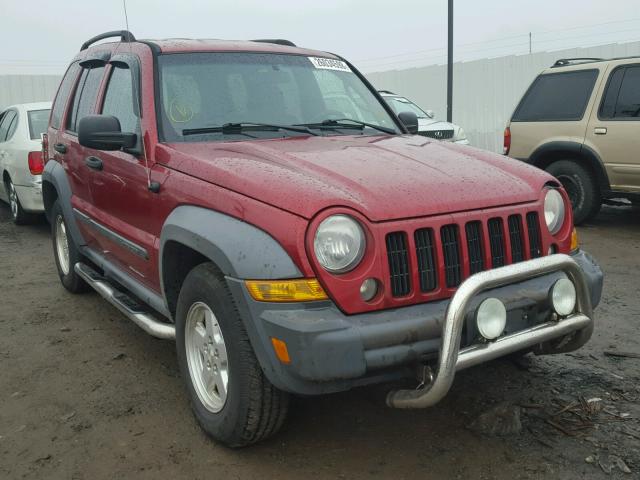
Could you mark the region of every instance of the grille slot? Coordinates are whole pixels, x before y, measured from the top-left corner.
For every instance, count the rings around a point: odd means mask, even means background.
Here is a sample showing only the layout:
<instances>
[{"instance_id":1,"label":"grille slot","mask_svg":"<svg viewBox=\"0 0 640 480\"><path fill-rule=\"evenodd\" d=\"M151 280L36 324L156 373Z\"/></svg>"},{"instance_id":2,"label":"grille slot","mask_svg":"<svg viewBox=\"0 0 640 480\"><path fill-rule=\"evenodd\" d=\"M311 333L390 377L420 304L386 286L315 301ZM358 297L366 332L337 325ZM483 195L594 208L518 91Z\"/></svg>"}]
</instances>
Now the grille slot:
<instances>
[{"instance_id":1,"label":"grille slot","mask_svg":"<svg viewBox=\"0 0 640 480\"><path fill-rule=\"evenodd\" d=\"M492 263L492 267L495 268L500 267L505 265L505 255L504 236L502 218L493 218L488 221L490 244Z\"/></svg>"},{"instance_id":2,"label":"grille slot","mask_svg":"<svg viewBox=\"0 0 640 480\"><path fill-rule=\"evenodd\" d=\"M542 256L541 237L540 227L538 218L538 214L535 212L529 212L526 216L529 240L530 250L529 248L530 258L537 258Z\"/></svg>"},{"instance_id":3,"label":"grille slot","mask_svg":"<svg viewBox=\"0 0 640 480\"><path fill-rule=\"evenodd\" d=\"M386 237L386 242L390 275L391 292L394 297L400 297L410 294L410 279L407 243L406 235L402 232L391 232Z\"/></svg>"},{"instance_id":4,"label":"grille slot","mask_svg":"<svg viewBox=\"0 0 640 480\"><path fill-rule=\"evenodd\" d=\"M433 229L420 229L415 232L415 239L418 264L418 269L420 284L420 288L422 292L428 292L434 290L437 286L437 275L435 257L435 246Z\"/></svg>"},{"instance_id":5,"label":"grille slot","mask_svg":"<svg viewBox=\"0 0 640 480\"><path fill-rule=\"evenodd\" d=\"M480 221L474 221L466 224L465 228L467 239L467 244L470 266L470 273L474 274L484 270L485 268L483 243L482 240L482 227Z\"/></svg>"},{"instance_id":6,"label":"grille slot","mask_svg":"<svg viewBox=\"0 0 640 480\"><path fill-rule=\"evenodd\" d=\"M524 260L524 249L522 231L521 215L512 215L508 217L509 232L512 255L512 263L516 263Z\"/></svg>"},{"instance_id":7,"label":"grille slot","mask_svg":"<svg viewBox=\"0 0 640 480\"><path fill-rule=\"evenodd\" d=\"M461 258L459 244L458 226L454 224L442 226L441 232L441 236L444 259L445 276L446 286L450 288L458 286L461 282Z\"/></svg>"}]
</instances>

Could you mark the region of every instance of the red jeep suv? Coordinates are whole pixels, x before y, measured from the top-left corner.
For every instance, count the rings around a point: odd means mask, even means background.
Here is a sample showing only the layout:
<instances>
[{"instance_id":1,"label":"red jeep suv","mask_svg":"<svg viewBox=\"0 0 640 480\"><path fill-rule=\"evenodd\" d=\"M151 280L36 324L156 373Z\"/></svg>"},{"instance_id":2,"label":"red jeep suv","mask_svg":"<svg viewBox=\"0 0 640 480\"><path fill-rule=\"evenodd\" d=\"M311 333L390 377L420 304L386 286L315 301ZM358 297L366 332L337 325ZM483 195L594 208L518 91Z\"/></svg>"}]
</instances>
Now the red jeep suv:
<instances>
[{"instance_id":1,"label":"red jeep suv","mask_svg":"<svg viewBox=\"0 0 640 480\"><path fill-rule=\"evenodd\" d=\"M299 48L285 40L226 41L218 40L136 40L129 31L102 34L86 42L67 70L54 102L44 147L47 161L43 177L43 198L52 229L55 260L62 284L73 293L92 288L149 334L176 341L179 366L198 422L213 437L230 446L249 445L276 432L286 417L289 394L320 395L378 382L395 382L416 375L427 380L423 388L391 391L386 402L393 408L419 408L433 405L445 396L458 370L515 352L557 353L578 349L592 336L594 307L600 300L603 276L594 259L579 249L566 193L555 179L539 169L484 151L418 136L415 113L393 113L369 82L348 62L334 54ZM117 35L118 42L94 44Z\"/></svg>"}]
</instances>

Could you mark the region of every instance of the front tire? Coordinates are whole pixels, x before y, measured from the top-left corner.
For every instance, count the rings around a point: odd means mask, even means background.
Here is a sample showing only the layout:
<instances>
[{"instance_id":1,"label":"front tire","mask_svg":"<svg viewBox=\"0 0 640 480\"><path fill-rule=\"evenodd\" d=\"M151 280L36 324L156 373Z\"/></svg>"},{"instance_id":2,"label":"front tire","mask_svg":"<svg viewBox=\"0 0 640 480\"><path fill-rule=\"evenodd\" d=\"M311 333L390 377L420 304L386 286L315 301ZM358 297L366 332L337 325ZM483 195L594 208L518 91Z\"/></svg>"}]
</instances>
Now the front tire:
<instances>
[{"instance_id":1,"label":"front tire","mask_svg":"<svg viewBox=\"0 0 640 480\"><path fill-rule=\"evenodd\" d=\"M562 184L568 195L572 205L574 220L574 224L578 225L595 217L601 208L602 200L599 188L596 180L592 172L575 161L567 160L561 160L551 164L547 167L546 171L557 178Z\"/></svg>"},{"instance_id":2,"label":"front tire","mask_svg":"<svg viewBox=\"0 0 640 480\"><path fill-rule=\"evenodd\" d=\"M81 293L90 289L87 283L75 272L74 267L76 263L83 261L83 257L78 248L75 244L72 237L68 234L69 230L60 205L57 199L52 207L51 214L52 223L51 223L53 247L55 261L60 281L67 290L73 293Z\"/></svg>"},{"instance_id":3,"label":"front tire","mask_svg":"<svg viewBox=\"0 0 640 480\"><path fill-rule=\"evenodd\" d=\"M288 408L289 395L272 385L262 372L231 294L223 277L213 264L205 263L196 267L187 275L178 298L176 317L176 346L180 370L188 392L195 417L208 435L231 448L246 446L267 438L277 432L284 422Z\"/></svg>"}]
</instances>

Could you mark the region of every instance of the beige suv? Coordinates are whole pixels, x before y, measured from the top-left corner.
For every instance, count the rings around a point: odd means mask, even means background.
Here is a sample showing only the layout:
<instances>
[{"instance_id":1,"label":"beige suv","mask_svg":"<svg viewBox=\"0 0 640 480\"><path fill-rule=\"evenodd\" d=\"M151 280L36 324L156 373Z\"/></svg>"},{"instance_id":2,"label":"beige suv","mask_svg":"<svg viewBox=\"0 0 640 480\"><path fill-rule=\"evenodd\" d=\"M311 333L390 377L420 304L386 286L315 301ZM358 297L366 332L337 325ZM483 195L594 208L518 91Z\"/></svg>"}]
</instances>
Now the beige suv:
<instances>
[{"instance_id":1,"label":"beige suv","mask_svg":"<svg viewBox=\"0 0 640 480\"><path fill-rule=\"evenodd\" d=\"M541 73L533 82L519 103L504 134L504 153L546 170L560 180L569 195L573 206L575 223L584 222L597 214L603 201L614 198L625 198L635 204L640 204L640 57L604 60L591 58L561 59Z\"/></svg>"}]
</instances>

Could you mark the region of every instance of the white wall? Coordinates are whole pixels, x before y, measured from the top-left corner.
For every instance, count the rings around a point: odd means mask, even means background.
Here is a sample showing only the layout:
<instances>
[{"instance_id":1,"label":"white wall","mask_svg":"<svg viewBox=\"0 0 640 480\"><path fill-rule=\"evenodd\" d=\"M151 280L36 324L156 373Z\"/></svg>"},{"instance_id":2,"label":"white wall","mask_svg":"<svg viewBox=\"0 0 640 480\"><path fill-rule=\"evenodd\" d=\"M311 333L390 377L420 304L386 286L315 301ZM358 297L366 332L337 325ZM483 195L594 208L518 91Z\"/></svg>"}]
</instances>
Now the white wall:
<instances>
[{"instance_id":1,"label":"white wall","mask_svg":"<svg viewBox=\"0 0 640 480\"><path fill-rule=\"evenodd\" d=\"M453 122L463 127L470 141L474 146L501 153L504 128L521 96L539 72L553 64L558 58L579 57L589 57L606 58L640 55L640 42L622 44L612 44L593 47L492 58L474 61L454 63ZM433 109L438 119L446 119L446 65L434 65L425 67L370 73L366 76L377 89L389 90L407 97L425 109Z\"/></svg>"},{"instance_id":2,"label":"white wall","mask_svg":"<svg viewBox=\"0 0 640 480\"><path fill-rule=\"evenodd\" d=\"M42 101L52 101L62 77L57 75L0 75L0 111L9 105Z\"/></svg>"}]
</instances>

